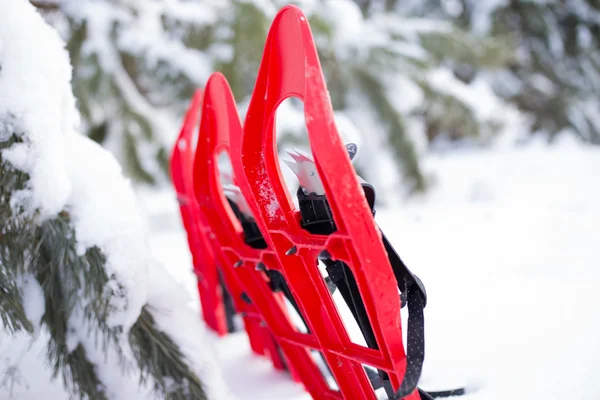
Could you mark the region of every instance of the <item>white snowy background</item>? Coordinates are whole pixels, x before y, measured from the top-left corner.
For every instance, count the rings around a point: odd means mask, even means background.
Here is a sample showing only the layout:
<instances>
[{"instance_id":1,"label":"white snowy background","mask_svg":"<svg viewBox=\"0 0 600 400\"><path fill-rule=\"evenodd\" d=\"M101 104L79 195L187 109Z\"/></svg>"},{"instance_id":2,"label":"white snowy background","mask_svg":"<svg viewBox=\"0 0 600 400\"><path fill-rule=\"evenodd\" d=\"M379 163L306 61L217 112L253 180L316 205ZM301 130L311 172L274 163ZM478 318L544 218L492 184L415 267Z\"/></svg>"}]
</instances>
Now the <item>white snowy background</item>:
<instances>
[{"instance_id":1,"label":"white snowy background","mask_svg":"<svg viewBox=\"0 0 600 400\"><path fill-rule=\"evenodd\" d=\"M427 197L378 211L377 220L411 269L423 279L428 291L426 314L426 360L421 385L424 389L436 390L465 384L474 392L461 398L468 400L534 399L538 400L600 398L600 357L598 312L600 304L597 288L600 278L600 185L600 151L566 139L554 147L538 142L507 149L469 150L444 154L431 154L424 159L426 166L437 178L437 186ZM251 354L244 332L239 332L222 339L213 338L227 385L239 399L256 400L309 400L310 396L284 373L275 372L268 360ZM174 195L171 191L151 192L144 188L137 192L152 225L151 252L190 294L189 306L199 312L199 301L191 269L191 260ZM13 399L68 398L58 384L43 384L50 377L41 360L42 350L17 353L0 345L1 358L21 356L22 385L14 388ZM184 331L189 328L183 324L178 328Z\"/></svg>"},{"instance_id":2,"label":"white snowy background","mask_svg":"<svg viewBox=\"0 0 600 400\"><path fill-rule=\"evenodd\" d=\"M376 219L410 268L423 279L428 291L426 314L426 360L421 385L425 390L438 390L466 385L470 391L464 400L547 399L600 399L600 350L598 345L600 298L596 292L600 276L600 149L582 145L566 134L551 147L542 140L520 141L517 146L508 131L497 144L486 149L470 148L423 152L421 159L427 174L434 178L434 184L427 196L392 202L378 210ZM294 382L284 373L274 372L269 360L252 355L243 331L220 339L198 331L198 343L186 343L192 348L197 345L199 358L209 357L213 345L228 388L240 399L272 400L285 398L291 400L310 399L300 384ZM199 317L200 309L191 260L174 193L169 187L156 190L138 187L137 200L150 225L149 247L151 253L189 294L188 307ZM0 399L68 399L59 381L51 382L49 369L44 362L43 339L31 343L24 337L7 341L3 336L0 340L0 377L6 376L5 366L19 366L12 376L14 385L0 381ZM169 331L185 333L187 341L199 327L198 320L179 318L177 324L169 326ZM143 399L133 382L126 383L120 376L123 386L114 399ZM102 218L108 215L104 209L90 225L106 236L107 227ZM75 153L77 139L53 146L67 154ZM65 180L81 184L76 175L83 170L70 164ZM484 110L490 103L476 95L471 104ZM385 168L381 167L382 179L389 191L396 176L385 177ZM160 288L153 287L151 294L159 302ZM71 158L72 162L82 165L91 160ZM444 76L436 75L437 83L444 85ZM84 213L91 218L98 208ZM98 150L89 148L89 154L99 154Z\"/></svg>"},{"instance_id":3,"label":"white snowy background","mask_svg":"<svg viewBox=\"0 0 600 400\"><path fill-rule=\"evenodd\" d=\"M426 360L421 385L425 390L436 390L465 385L472 391L464 400L549 399L600 398L600 382L596 375L600 367L599 322L600 299L596 291L600 278L600 149L590 148L567 137L552 147L538 140L517 147L430 154L423 159L428 171L436 177L437 185L427 197L378 210L376 219L411 269L423 279L428 292L426 315ZM299 384L292 382L285 373L276 373L268 360L252 355L243 332L215 341L228 384L240 399L310 399ZM145 190L139 193L152 222L151 250L194 298L190 306L199 308L185 236L179 221L178 209L171 191L150 193Z\"/></svg>"}]
</instances>

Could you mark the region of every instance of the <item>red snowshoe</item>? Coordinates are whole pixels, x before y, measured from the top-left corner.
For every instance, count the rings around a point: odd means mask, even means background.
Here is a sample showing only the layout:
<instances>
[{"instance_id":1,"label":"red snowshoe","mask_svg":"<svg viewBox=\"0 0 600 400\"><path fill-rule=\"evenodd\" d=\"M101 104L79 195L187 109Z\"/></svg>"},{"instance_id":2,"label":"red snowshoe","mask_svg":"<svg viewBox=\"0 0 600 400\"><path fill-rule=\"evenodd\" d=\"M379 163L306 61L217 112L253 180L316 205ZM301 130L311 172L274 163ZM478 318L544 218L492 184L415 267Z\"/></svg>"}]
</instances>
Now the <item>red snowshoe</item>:
<instances>
[{"instance_id":1,"label":"red snowshoe","mask_svg":"<svg viewBox=\"0 0 600 400\"><path fill-rule=\"evenodd\" d=\"M195 150L192 145L194 133L199 121L203 95L203 90L197 90L186 114L183 125L173 150L170 161L170 171L180 207L180 211L184 227L187 233L187 237L196 276L203 317L208 327L221 336L234 330L233 321L233 310L227 301L227 293L218 281L218 271L212 248L204 231L205 224L201 221L197 203L193 191L193 162Z\"/></svg>"},{"instance_id":2,"label":"red snowshoe","mask_svg":"<svg viewBox=\"0 0 600 400\"><path fill-rule=\"evenodd\" d=\"M464 389L428 394L417 388L424 359L424 309L427 296L422 282L408 269L374 221L375 192L373 187L359 179L350 163L357 146L343 144L335 126L331 104L307 20L296 6L287 6L278 13L268 35L263 58L243 129L240 124L236 106L225 78L219 73L213 74L206 85L199 138L194 162L193 185L197 202L197 230L205 233L213 261L210 271L222 270L225 285L230 290L236 310L241 313L254 351L259 353L266 348L277 368L287 367L315 399L376 399L376 390L383 389L389 399L415 400L462 394ZM300 207L295 207L283 182L276 151L274 118L277 106L289 96L304 100L306 122L312 155L292 154L293 161L288 164L298 177L300 185L296 194ZM366 347L353 343L331 296L335 290L340 293L365 339ZM234 174L225 185L220 181L217 157L221 151L229 152ZM408 309L407 346L403 345L400 309ZM300 332L289 317L291 312L297 313L306 327L305 332ZM324 264L327 276L323 277L317 267L319 262ZM218 285L213 272L211 285ZM326 380L330 374L334 384Z\"/></svg>"},{"instance_id":3,"label":"red snowshoe","mask_svg":"<svg viewBox=\"0 0 600 400\"><path fill-rule=\"evenodd\" d=\"M416 350L413 346L422 346L422 324L411 324L416 328L409 332L409 352L415 355L408 360L404 350L400 320L400 301L395 277L380 232L375 223L364 192L350 163L350 159L335 127L333 112L309 26L305 17L297 7L289 6L281 10L274 21L268 36L263 59L245 122L242 139L232 136L232 162L237 179L267 243L275 250L275 258L268 265L283 275L310 329L310 334L296 334L291 327L281 339L291 343L307 345L323 354L339 388L339 392L330 390L326 397L375 399L374 389L363 366L368 365L379 370L384 384L395 390L393 398L419 399L416 387L422 364L422 349ZM274 118L277 105L292 95L304 101L307 130L316 167L324 188L323 199L301 198L301 205L313 215L305 215L294 207L289 194L283 184L276 151L274 132ZM356 317L364 320L358 325L369 328L368 348L351 342L325 282L316 267L318 258L343 265L339 272L351 277L344 290L358 299L362 307ZM414 289L407 301L425 303L419 291ZM411 316L413 321L422 321L422 305ZM337 283L340 276L336 275L332 280Z\"/></svg>"}]
</instances>

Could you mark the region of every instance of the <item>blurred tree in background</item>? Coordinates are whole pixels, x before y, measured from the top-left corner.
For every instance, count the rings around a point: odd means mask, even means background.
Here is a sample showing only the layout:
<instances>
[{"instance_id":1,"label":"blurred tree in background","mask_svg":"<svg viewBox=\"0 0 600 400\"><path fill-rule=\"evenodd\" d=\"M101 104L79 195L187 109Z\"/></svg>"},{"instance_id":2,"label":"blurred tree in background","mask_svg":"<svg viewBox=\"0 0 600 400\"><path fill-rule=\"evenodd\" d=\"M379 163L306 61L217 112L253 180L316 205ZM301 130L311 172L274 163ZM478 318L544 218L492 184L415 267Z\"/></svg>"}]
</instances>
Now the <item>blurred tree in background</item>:
<instances>
[{"instance_id":1,"label":"blurred tree in background","mask_svg":"<svg viewBox=\"0 0 600 400\"><path fill-rule=\"evenodd\" d=\"M562 132L572 132L586 142L600 145L600 3L592 0L571 1L557 0L514 0L503 2L484 0L438 0L412 1L397 2L394 9L399 12L431 16L450 21L478 37L501 38L511 37L516 49L515 56L503 70L486 77L497 93L510 103L514 103L531 118L529 132L546 134L550 140ZM472 69L462 76L466 82L481 74L477 69Z\"/></svg>"},{"instance_id":2,"label":"blurred tree in background","mask_svg":"<svg viewBox=\"0 0 600 400\"><path fill-rule=\"evenodd\" d=\"M243 114L253 88L267 33L274 14L287 3L298 4L309 18L335 110L359 132L362 156L357 161L357 168L371 182L397 187L400 178L409 193L426 190L427 178L419 163L419 155L433 143L464 141L486 144L507 132L539 130L555 134L568 127L592 142L598 142L596 85L597 42L596 5L566 6L561 2L510 1L506 4L483 0L289 0L240 1L232 0L112 0L94 1L56 0L51 7L40 2L48 21L58 28L67 42L74 66L74 88L89 136L114 152L129 176L141 182L158 183L166 181L166 162L185 108L195 88L202 87L213 70L225 73ZM280 144L301 142L304 134L296 127L285 125L285 117L281 129ZM526 126L516 107L533 118L532 126ZM301 104L293 103L294 112L302 113Z\"/></svg>"},{"instance_id":3,"label":"blurred tree in background","mask_svg":"<svg viewBox=\"0 0 600 400\"><path fill-rule=\"evenodd\" d=\"M574 2L568 1L540 2L526 1L512 1L508 5L494 9L492 16L491 34L496 35L511 31L516 32L519 42L519 58L510 65L507 74L513 79L498 82L504 96L534 117L533 131L547 132L551 138L565 130L571 130L584 140L594 144L600 144L600 2L591 0ZM516 81L511 87L499 84Z\"/></svg>"}]
</instances>

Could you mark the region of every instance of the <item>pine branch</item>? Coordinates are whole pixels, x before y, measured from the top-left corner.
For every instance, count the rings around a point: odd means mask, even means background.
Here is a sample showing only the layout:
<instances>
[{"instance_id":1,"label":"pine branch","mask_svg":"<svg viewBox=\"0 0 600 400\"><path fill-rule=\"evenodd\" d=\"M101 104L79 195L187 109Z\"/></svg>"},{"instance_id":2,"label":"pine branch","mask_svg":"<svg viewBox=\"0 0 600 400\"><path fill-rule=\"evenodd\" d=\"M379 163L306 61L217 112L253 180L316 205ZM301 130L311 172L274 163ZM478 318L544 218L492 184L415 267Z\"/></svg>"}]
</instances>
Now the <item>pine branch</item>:
<instances>
[{"instance_id":1,"label":"pine branch","mask_svg":"<svg viewBox=\"0 0 600 400\"><path fill-rule=\"evenodd\" d=\"M257 70L262 58L264 47L264 41L267 34L270 22L258 6L250 2L235 2L234 9L234 18L231 27L232 35L227 44L231 46L233 51L233 57L229 61L217 63L215 69L221 71L226 77L236 100L241 101L253 92Z\"/></svg>"},{"instance_id":2,"label":"pine branch","mask_svg":"<svg viewBox=\"0 0 600 400\"><path fill-rule=\"evenodd\" d=\"M116 350L123 371L132 368L131 362L124 355L120 338L124 330L120 326L108 327L107 320L115 310L114 301L126 295L126 288L107 275L105 269L106 257L98 247L92 247L83 254L77 252L77 238L68 212L62 212L38 225L34 216L29 216L11 206L11 201L18 190L27 188L29 177L24 173L13 168L2 156L2 150L24 140L20 135L11 134L10 140L0 143L0 217L3 222L0 238L0 314L3 323L10 333L20 330L34 331L33 321L29 321L23 308L23 298L17 283L18 274L28 273L33 275L42 288L46 307L40 323L48 332L50 337L47 347L47 359L53 369L54 378L61 376L65 387L69 389L73 397L103 400L107 398L105 384L96 373L97 366L89 360L85 343L78 343L78 334L84 334L101 347L103 353ZM207 399L202 383L190 368L182 352L171 338L158 328L149 310L145 306L129 333L128 339L140 371L140 382L153 378L155 397L168 400ZM78 329L90 329L84 333L74 330L73 325L79 325Z\"/></svg>"},{"instance_id":3,"label":"pine branch","mask_svg":"<svg viewBox=\"0 0 600 400\"><path fill-rule=\"evenodd\" d=\"M48 344L47 357L54 370L54 377L61 375L65 386L82 399L86 396L92 399L105 399L102 389L102 385L95 373L94 365L87 360L84 348L79 344L72 352L67 347L69 314L76 306L79 287L65 289L65 285L81 282L82 266L76 255L75 244L64 214L38 227L33 217L21 214L11 206L11 200L16 192L27 187L28 175L13 168L3 157L0 151L0 213L3 223L0 245L2 271L0 310L3 324L11 333L23 328L32 333L34 329L32 322L28 320L23 308L23 299L16 282L16 277L26 272L34 274L44 292L45 310L41 323L47 328L51 338ZM0 149L6 149L17 143L23 143L23 138L13 134L9 140L0 144ZM90 289L90 284L98 281L90 280L85 281L88 287L87 293L96 295L103 290L103 285L95 287L96 291ZM67 276L62 270L70 267L73 276ZM98 296L92 302L101 303L102 296Z\"/></svg>"},{"instance_id":4,"label":"pine branch","mask_svg":"<svg viewBox=\"0 0 600 400\"><path fill-rule=\"evenodd\" d=\"M13 211L9 200L14 192L24 189L29 178L27 174L14 170L4 159L2 150L22 141L12 134L6 142L0 142L0 220L3 224L0 228L0 294L0 316L3 324L10 334L24 329L29 332L33 332L33 324L27 318L22 302L22 295L17 284L17 277L24 273L28 257L31 253L31 244L34 233L24 218L13 218ZM8 135L0 124L0 137ZM8 119L5 124L7 129L11 123ZM15 235L14 232L20 232L20 235Z\"/></svg>"},{"instance_id":5,"label":"pine branch","mask_svg":"<svg viewBox=\"0 0 600 400\"><path fill-rule=\"evenodd\" d=\"M404 178L409 182L409 191L414 192L421 192L425 190L427 185L426 180L421 170L416 152L413 143L407 135L403 124L402 117L396 109L390 102L385 88L374 74L366 68L360 67L355 67L354 72L356 76L360 87L363 93L368 96L382 122L388 125L388 141L398 163L401 166Z\"/></svg>"},{"instance_id":6,"label":"pine branch","mask_svg":"<svg viewBox=\"0 0 600 400\"><path fill-rule=\"evenodd\" d=\"M156 379L154 388L155 392L164 393L164 397L160 397L169 400L181 400L192 399L203 400L207 398L202 384L199 380L189 369L184 361L184 357L177 345L163 332L157 328L151 313L144 307L139 318L130 331L129 339L140 369L142 373L142 379L145 379L147 375L152 376Z\"/></svg>"}]
</instances>

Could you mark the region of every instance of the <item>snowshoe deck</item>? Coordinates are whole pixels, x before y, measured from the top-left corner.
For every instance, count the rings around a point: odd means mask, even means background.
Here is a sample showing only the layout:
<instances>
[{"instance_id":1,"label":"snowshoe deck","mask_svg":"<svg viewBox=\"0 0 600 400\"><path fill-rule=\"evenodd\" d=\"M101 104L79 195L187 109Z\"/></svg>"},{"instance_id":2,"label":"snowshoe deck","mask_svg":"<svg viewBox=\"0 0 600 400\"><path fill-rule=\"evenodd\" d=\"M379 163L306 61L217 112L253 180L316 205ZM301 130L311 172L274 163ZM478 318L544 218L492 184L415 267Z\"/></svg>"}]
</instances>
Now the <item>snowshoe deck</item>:
<instances>
[{"instance_id":1,"label":"snowshoe deck","mask_svg":"<svg viewBox=\"0 0 600 400\"><path fill-rule=\"evenodd\" d=\"M245 122L242 138L232 137L231 159L236 176L268 244L274 251L273 255L263 253L262 260L268 259L270 268L278 270L284 277L310 329L311 334L297 334L290 325L280 332L281 342L306 345L322 353L340 389L315 398L375 399L375 393L363 365L368 365L385 372L394 391L400 389L394 398L419 399L416 386L420 371L407 370L408 364L403 342L400 318L400 302L394 276L380 233L375 224L366 199L335 125L332 109L308 22L296 6L286 6L278 13L268 35L263 58ZM304 101L306 121L311 148L337 230L327 236L308 233L300 224L301 218L283 184L277 156L274 132L274 117L277 106L285 99L294 96ZM316 267L317 258L325 250L333 260L343 261L352 273L377 345L376 349L357 345L351 341L325 283Z\"/></svg>"}]
</instances>

